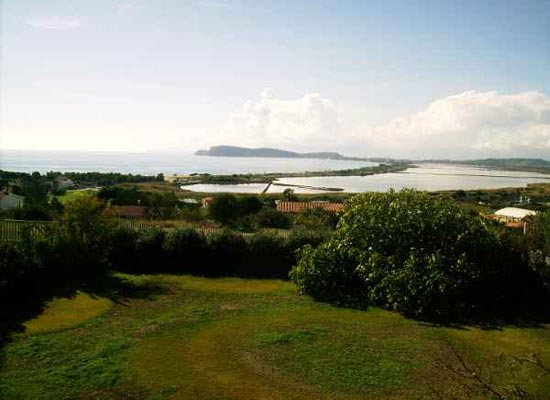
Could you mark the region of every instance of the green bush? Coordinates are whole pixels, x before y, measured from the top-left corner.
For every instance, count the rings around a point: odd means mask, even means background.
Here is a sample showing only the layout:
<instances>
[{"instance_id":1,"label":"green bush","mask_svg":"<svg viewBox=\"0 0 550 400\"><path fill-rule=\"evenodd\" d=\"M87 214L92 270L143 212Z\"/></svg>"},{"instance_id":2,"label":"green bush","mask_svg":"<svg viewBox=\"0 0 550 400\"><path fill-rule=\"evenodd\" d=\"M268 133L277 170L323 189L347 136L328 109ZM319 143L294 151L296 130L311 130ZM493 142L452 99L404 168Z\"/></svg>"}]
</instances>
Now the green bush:
<instances>
[{"instance_id":1,"label":"green bush","mask_svg":"<svg viewBox=\"0 0 550 400\"><path fill-rule=\"evenodd\" d=\"M219 194L214 197L208 208L208 212L212 219L225 225L234 225L238 218L243 217L243 204L238 196L231 194Z\"/></svg>"},{"instance_id":2,"label":"green bush","mask_svg":"<svg viewBox=\"0 0 550 400\"><path fill-rule=\"evenodd\" d=\"M294 224L296 227L300 227L304 229L334 229L338 223L339 217L338 213L328 211L321 208L311 208L303 211L294 216Z\"/></svg>"},{"instance_id":3,"label":"green bush","mask_svg":"<svg viewBox=\"0 0 550 400\"><path fill-rule=\"evenodd\" d=\"M208 249L207 256L203 270L205 275L213 275L218 276L235 274L242 264L246 254L247 244L241 233L240 234L227 229L209 236L207 242Z\"/></svg>"},{"instance_id":4,"label":"green bush","mask_svg":"<svg viewBox=\"0 0 550 400\"><path fill-rule=\"evenodd\" d=\"M30 282L35 279L40 270L40 265L26 247L10 243L0 242L0 302L2 302L2 308L5 307L3 300L19 294L28 294L32 291L32 287L29 287Z\"/></svg>"},{"instance_id":5,"label":"green bush","mask_svg":"<svg viewBox=\"0 0 550 400\"><path fill-rule=\"evenodd\" d=\"M136 252L136 244L140 233L128 226L120 225L113 228L109 235L108 258L111 267L120 270L127 271L131 271L137 261Z\"/></svg>"},{"instance_id":6,"label":"green bush","mask_svg":"<svg viewBox=\"0 0 550 400\"><path fill-rule=\"evenodd\" d=\"M263 207L254 217L256 225L261 228L265 228L286 229L290 228L291 222L285 214L280 212L273 208L269 207Z\"/></svg>"},{"instance_id":7,"label":"green bush","mask_svg":"<svg viewBox=\"0 0 550 400\"><path fill-rule=\"evenodd\" d=\"M149 227L139 232L135 245L135 262L134 269L141 271L147 271L151 270L156 272L164 269L167 263L166 254L164 250L164 242L166 234L165 230L159 227Z\"/></svg>"},{"instance_id":8,"label":"green bush","mask_svg":"<svg viewBox=\"0 0 550 400\"><path fill-rule=\"evenodd\" d=\"M505 257L506 253L497 234L481 216L473 215L450 202L432 199L425 193L409 190L398 192L363 194L351 199L345 207L335 235L328 243L315 250L309 248L303 251L298 263L291 273L291 278L303 292L319 299L343 303L350 302L364 306L374 304L415 316L424 317L443 317L473 312L483 303L500 300L503 294L490 286L502 281L502 276L508 276Z\"/></svg>"},{"instance_id":9,"label":"green bush","mask_svg":"<svg viewBox=\"0 0 550 400\"><path fill-rule=\"evenodd\" d=\"M547 289L550 290L550 210L536 214L529 227L526 237L526 248L531 266L542 278Z\"/></svg>"},{"instance_id":10,"label":"green bush","mask_svg":"<svg viewBox=\"0 0 550 400\"><path fill-rule=\"evenodd\" d=\"M239 270L239 275L254 277L276 277L285 276L288 272L292 264L288 262L287 257L288 251L285 238L269 233L261 232L250 236L247 240L246 256L243 261L243 265Z\"/></svg>"},{"instance_id":11,"label":"green bush","mask_svg":"<svg viewBox=\"0 0 550 400\"><path fill-rule=\"evenodd\" d=\"M163 247L168 261L168 265L172 270L176 269L179 272L183 272L181 267L185 267L188 271L195 271L199 269L202 262L207 254L207 247L206 238L196 230L191 228L182 228L174 230L166 235Z\"/></svg>"}]
</instances>

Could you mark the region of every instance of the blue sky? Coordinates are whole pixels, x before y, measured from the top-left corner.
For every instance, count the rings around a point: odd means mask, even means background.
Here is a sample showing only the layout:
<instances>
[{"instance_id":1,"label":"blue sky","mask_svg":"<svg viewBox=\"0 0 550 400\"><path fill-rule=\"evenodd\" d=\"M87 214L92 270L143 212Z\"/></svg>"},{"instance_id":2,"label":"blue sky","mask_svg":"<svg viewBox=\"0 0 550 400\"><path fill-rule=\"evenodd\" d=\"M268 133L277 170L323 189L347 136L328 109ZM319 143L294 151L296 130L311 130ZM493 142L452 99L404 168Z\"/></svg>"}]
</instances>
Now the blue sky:
<instances>
[{"instance_id":1,"label":"blue sky","mask_svg":"<svg viewBox=\"0 0 550 400\"><path fill-rule=\"evenodd\" d=\"M142 150L176 149L184 151L221 143L283 147L298 150L337 150L367 155L416 156L520 155L550 157L550 1L233 1L46 1L4 0L2 13L1 64L2 147L23 149Z\"/></svg>"}]
</instances>

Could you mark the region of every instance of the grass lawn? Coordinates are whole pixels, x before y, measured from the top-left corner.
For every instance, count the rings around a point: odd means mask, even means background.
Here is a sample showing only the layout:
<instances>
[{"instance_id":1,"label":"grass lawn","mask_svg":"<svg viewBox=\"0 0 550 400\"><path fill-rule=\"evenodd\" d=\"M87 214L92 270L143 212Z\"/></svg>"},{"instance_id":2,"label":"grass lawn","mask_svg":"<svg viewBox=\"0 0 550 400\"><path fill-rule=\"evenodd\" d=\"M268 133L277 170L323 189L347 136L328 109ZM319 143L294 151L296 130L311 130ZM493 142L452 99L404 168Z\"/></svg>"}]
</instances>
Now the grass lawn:
<instances>
[{"instance_id":1,"label":"grass lawn","mask_svg":"<svg viewBox=\"0 0 550 400\"><path fill-rule=\"evenodd\" d=\"M87 188L89 189L85 189L67 190L64 194L57 196L57 198L61 204L65 204L66 202L83 195L89 194L93 194L97 193L98 189L92 188Z\"/></svg>"},{"instance_id":2,"label":"grass lawn","mask_svg":"<svg viewBox=\"0 0 550 400\"><path fill-rule=\"evenodd\" d=\"M445 370L441 365L456 366L457 361L450 349L451 345L488 380L504 384L516 381L523 384L538 398L549 398L550 378L534 379L539 372L535 367L521 366L511 369L506 366L512 356L525 357L535 353L546 363L550 363L550 325L523 328L507 327L492 329L439 327L407 319L397 314L374 308L364 311L332 307L298 295L292 283L275 280L213 279L171 275L143 276L120 275L137 287L132 295L114 302L80 293L72 299L58 299L50 303L43 314L26 324L27 331L14 336L12 341L4 347L0 362L0 399L318 399L385 399L476 398L464 391L463 380Z\"/></svg>"}]
</instances>

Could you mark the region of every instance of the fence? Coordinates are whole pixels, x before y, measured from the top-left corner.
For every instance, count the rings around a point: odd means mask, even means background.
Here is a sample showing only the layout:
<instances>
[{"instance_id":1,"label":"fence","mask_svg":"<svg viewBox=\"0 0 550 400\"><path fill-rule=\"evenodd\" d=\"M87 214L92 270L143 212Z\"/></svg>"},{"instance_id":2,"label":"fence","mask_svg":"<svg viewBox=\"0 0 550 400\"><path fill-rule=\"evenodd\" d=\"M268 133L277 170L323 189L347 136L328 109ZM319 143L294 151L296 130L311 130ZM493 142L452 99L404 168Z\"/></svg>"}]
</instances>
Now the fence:
<instances>
[{"instance_id":1,"label":"fence","mask_svg":"<svg viewBox=\"0 0 550 400\"><path fill-rule=\"evenodd\" d=\"M47 234L53 227L57 226L57 222L49 221L38 221L16 220L0 220L0 241L17 242L29 237L35 237Z\"/></svg>"},{"instance_id":2,"label":"fence","mask_svg":"<svg viewBox=\"0 0 550 400\"><path fill-rule=\"evenodd\" d=\"M49 234L55 227L59 226L59 222L55 221L36 221L0 219L0 241L11 242L18 242L30 237L35 238ZM120 226L124 226L136 230L141 230L153 227L157 227L165 229L171 229L188 227L194 229L200 233L207 236L221 232L223 228L204 226L198 226L190 224L184 221L157 221L120 219L116 221L115 225ZM262 232L276 235L286 237L290 235L292 231L283 229L264 229ZM244 237L253 233L247 233L241 232Z\"/></svg>"}]
</instances>

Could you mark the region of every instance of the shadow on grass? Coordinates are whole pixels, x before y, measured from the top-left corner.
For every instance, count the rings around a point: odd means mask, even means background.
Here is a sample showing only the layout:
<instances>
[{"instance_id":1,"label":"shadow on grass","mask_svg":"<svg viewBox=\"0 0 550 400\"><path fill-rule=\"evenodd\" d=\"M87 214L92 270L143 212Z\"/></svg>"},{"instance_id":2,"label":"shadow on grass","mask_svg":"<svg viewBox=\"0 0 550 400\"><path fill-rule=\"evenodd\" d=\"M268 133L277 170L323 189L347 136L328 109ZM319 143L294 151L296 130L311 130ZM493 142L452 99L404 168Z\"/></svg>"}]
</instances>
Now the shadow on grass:
<instances>
[{"instance_id":1,"label":"shadow on grass","mask_svg":"<svg viewBox=\"0 0 550 400\"><path fill-rule=\"evenodd\" d=\"M87 278L62 287L51 287L46 290L36 284L33 291L21 293L8 299L2 299L2 307L0 311L0 370L4 364L4 358L3 349L12 338L14 334L25 332L25 323L43 313L46 303L55 298L74 298L79 291L94 297L105 297L118 304L125 304L132 299L154 300L157 296L171 292L167 286L152 282L137 283L109 274L91 279Z\"/></svg>"},{"instance_id":2,"label":"shadow on grass","mask_svg":"<svg viewBox=\"0 0 550 400\"><path fill-rule=\"evenodd\" d=\"M392 310L379 304L367 304L357 296L342 300L318 299L315 300L336 308L349 309L368 312L369 307L381 308L400 315L408 319L413 320L424 326L452 328L462 330L475 329L490 330L503 330L507 328L544 328L550 325L550 297L545 293L540 293L539 295L528 300L524 299L516 299L505 302L493 303L468 314L447 316L418 316Z\"/></svg>"},{"instance_id":3,"label":"shadow on grass","mask_svg":"<svg viewBox=\"0 0 550 400\"><path fill-rule=\"evenodd\" d=\"M515 304L505 303L491 307L482 311L463 316L457 316L453 318L417 318L410 316L405 316L410 318L415 319L422 325L431 326L445 327L462 330L468 330L473 328L484 330L496 330L501 331L507 328L537 328L541 329L550 323L550 301L546 298L534 300L530 303Z\"/></svg>"}]
</instances>

